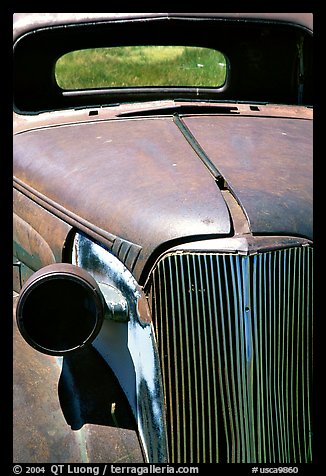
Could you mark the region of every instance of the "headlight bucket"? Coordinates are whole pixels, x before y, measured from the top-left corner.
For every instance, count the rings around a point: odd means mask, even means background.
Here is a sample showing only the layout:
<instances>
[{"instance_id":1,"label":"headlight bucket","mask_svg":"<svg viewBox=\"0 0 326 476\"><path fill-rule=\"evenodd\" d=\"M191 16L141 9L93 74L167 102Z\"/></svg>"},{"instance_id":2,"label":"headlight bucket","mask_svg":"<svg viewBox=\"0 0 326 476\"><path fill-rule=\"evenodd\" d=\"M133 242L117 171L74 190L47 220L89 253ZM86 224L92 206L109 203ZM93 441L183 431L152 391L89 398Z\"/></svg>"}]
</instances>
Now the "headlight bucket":
<instances>
[{"instance_id":1,"label":"headlight bucket","mask_svg":"<svg viewBox=\"0 0 326 476\"><path fill-rule=\"evenodd\" d=\"M40 352L51 355L64 355L70 352L80 349L94 340L102 326L105 309L105 303L99 287L94 278L85 270L75 265L64 263L57 263L45 267L33 274L23 287L17 304L16 317L18 326L22 335L29 344Z\"/></svg>"}]
</instances>

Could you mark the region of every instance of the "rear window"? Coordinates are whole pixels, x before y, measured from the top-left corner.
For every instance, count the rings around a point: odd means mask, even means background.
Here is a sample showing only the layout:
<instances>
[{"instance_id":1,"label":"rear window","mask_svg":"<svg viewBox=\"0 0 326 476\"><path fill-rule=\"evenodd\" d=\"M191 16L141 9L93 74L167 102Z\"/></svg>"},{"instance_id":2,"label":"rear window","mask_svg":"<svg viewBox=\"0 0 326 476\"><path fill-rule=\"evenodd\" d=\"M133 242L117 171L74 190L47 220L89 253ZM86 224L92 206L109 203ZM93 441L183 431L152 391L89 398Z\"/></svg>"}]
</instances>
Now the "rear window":
<instances>
[{"instance_id":1,"label":"rear window","mask_svg":"<svg viewBox=\"0 0 326 476\"><path fill-rule=\"evenodd\" d=\"M207 87L218 88L223 86L226 82L227 66L226 59L222 53L214 49L198 47L180 46L125 46L121 47L99 48L74 51L62 56L56 63L55 73L57 84L64 90L74 90L100 88L156 87Z\"/></svg>"}]
</instances>

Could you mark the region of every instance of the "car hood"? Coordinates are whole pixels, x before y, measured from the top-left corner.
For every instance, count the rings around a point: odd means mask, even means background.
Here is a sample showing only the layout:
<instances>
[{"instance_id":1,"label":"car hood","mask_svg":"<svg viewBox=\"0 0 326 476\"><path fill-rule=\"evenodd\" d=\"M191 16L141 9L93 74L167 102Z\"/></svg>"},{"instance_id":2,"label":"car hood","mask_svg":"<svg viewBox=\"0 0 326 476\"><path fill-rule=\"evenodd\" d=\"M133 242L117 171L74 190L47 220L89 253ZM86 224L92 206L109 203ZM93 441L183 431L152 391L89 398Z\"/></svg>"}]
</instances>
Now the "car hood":
<instances>
[{"instance_id":1,"label":"car hood","mask_svg":"<svg viewBox=\"0 0 326 476\"><path fill-rule=\"evenodd\" d=\"M185 118L184 122L218 170L242 206L248 218L251 231L255 234L285 234L312 238L313 198L313 136L312 120L306 119L297 119L286 117L237 117L219 117Z\"/></svg>"},{"instance_id":2,"label":"car hood","mask_svg":"<svg viewBox=\"0 0 326 476\"><path fill-rule=\"evenodd\" d=\"M235 116L182 117L183 125L194 141L187 139L171 116L108 120L43 128L19 133L14 137L14 173L16 186L43 206L110 247L132 268L138 259L137 266L143 265L154 250L161 250L163 245L185 239L213 236L229 236L232 232L232 222L226 203L213 175L201 159L203 155L209 158L221 175L247 215L251 232L257 234L276 234L312 237L312 121L302 119Z\"/></svg>"}]
</instances>

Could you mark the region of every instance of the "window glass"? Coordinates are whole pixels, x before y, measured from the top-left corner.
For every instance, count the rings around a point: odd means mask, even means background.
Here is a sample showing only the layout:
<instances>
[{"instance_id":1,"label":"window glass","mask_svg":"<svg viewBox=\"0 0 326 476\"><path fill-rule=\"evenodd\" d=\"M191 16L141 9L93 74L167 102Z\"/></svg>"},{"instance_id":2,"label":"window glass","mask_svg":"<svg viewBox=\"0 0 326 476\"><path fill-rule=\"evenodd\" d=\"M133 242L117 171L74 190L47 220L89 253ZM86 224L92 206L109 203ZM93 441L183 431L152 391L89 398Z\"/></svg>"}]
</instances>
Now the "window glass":
<instances>
[{"instance_id":1,"label":"window glass","mask_svg":"<svg viewBox=\"0 0 326 476\"><path fill-rule=\"evenodd\" d=\"M166 86L173 87L221 87L226 81L226 60L222 53L213 49L199 47L177 46L129 46L127 47L116 47L81 50L68 53L63 56L57 61L55 73L58 85L63 89L67 90L97 88L152 87Z\"/></svg>"}]
</instances>

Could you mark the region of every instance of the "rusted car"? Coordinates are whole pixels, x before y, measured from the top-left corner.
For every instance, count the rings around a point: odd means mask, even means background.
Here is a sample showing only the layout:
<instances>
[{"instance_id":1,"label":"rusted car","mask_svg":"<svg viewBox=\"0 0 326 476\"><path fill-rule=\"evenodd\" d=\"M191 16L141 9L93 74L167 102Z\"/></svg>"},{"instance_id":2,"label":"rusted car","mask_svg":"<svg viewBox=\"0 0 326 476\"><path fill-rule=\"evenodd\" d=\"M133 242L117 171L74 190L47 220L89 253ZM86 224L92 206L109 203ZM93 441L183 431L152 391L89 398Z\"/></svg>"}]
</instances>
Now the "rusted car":
<instances>
[{"instance_id":1,"label":"rusted car","mask_svg":"<svg viewBox=\"0 0 326 476\"><path fill-rule=\"evenodd\" d=\"M16 462L149 462L166 463L237 462L296 463L312 461L312 367L313 357L312 268L313 258L312 205L312 13L28 13L14 15L14 231L14 458ZM78 82L86 70L93 75L95 54L103 50L109 58L99 84L90 79L86 86ZM157 79L151 79L156 56L166 56ZM76 78L67 84L64 69L75 62ZM207 51L212 56L213 74L209 80ZM147 61L137 63L130 55L136 53ZM128 80L119 72L126 65ZM185 64L180 58L195 53ZM117 68L119 79L111 80Z\"/></svg>"}]
</instances>

